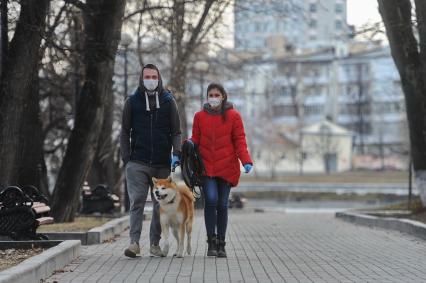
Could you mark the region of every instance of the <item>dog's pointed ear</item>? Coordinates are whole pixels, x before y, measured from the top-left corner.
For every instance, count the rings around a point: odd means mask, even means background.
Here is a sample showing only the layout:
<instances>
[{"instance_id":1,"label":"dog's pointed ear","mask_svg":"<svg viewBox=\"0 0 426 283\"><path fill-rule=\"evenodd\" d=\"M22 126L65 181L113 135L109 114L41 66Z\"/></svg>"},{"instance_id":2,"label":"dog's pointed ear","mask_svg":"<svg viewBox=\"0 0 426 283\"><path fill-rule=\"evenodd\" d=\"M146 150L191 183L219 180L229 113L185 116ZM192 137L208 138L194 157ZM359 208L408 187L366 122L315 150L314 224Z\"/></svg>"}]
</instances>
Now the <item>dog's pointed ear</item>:
<instances>
[{"instance_id":1,"label":"dog's pointed ear","mask_svg":"<svg viewBox=\"0 0 426 283\"><path fill-rule=\"evenodd\" d=\"M158 178L152 177L152 180L154 184L156 184L158 180L156 179Z\"/></svg>"},{"instance_id":2,"label":"dog's pointed ear","mask_svg":"<svg viewBox=\"0 0 426 283\"><path fill-rule=\"evenodd\" d=\"M168 182L172 182L172 177L170 175L167 179Z\"/></svg>"}]
</instances>

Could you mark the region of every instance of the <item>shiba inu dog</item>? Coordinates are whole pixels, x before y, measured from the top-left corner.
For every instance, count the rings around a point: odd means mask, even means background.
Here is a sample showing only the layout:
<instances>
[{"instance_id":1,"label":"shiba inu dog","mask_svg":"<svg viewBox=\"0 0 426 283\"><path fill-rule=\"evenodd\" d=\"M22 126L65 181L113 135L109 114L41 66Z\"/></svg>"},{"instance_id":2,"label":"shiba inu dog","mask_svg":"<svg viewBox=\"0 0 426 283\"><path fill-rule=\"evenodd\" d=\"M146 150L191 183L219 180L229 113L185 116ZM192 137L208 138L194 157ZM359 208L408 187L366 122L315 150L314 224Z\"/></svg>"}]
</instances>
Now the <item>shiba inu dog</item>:
<instances>
[{"instance_id":1,"label":"shiba inu dog","mask_svg":"<svg viewBox=\"0 0 426 283\"><path fill-rule=\"evenodd\" d=\"M186 251L189 256L191 253L191 237L194 214L194 197L191 191L185 186L179 186L169 177L166 179L157 179L153 177L152 179L154 187L154 194L160 205L160 220L162 231L162 235L165 242L163 249L164 256L167 256L169 249L169 228L171 228L174 236L177 241L177 248L174 256L183 258L184 240L185 231L187 235L187 246Z\"/></svg>"}]
</instances>

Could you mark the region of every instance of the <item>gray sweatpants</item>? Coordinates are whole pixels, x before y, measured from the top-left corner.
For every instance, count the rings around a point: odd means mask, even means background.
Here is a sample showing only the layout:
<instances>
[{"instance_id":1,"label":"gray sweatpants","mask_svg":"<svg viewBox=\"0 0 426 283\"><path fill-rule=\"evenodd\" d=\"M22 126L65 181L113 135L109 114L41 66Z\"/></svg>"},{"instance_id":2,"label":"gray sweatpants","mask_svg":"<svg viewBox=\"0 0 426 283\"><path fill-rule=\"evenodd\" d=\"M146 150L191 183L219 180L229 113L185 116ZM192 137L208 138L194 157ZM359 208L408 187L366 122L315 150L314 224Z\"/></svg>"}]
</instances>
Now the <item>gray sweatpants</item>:
<instances>
[{"instance_id":1,"label":"gray sweatpants","mask_svg":"<svg viewBox=\"0 0 426 283\"><path fill-rule=\"evenodd\" d=\"M147 198L152 182L152 177L161 178L167 178L170 174L170 168L155 168L143 165L135 162L129 161L126 165L125 171L130 204L130 242L135 242L139 244L142 227L144 209ZM150 228L150 245L158 245L161 237L161 226L159 216L159 204L156 200L151 189L151 198L153 202L153 211Z\"/></svg>"}]
</instances>

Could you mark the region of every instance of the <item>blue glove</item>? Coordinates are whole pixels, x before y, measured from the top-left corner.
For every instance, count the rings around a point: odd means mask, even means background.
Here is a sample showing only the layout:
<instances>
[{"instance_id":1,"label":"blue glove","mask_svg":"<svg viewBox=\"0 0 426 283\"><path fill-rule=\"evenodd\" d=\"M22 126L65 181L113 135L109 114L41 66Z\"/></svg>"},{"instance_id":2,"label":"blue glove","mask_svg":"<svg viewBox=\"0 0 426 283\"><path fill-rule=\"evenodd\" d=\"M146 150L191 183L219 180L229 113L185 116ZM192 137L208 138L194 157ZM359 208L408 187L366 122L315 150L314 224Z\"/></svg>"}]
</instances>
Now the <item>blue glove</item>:
<instances>
[{"instance_id":1,"label":"blue glove","mask_svg":"<svg viewBox=\"0 0 426 283\"><path fill-rule=\"evenodd\" d=\"M247 164L243 165L243 166L245 170L245 173L249 173L251 170L253 166L250 164Z\"/></svg>"},{"instance_id":2,"label":"blue glove","mask_svg":"<svg viewBox=\"0 0 426 283\"><path fill-rule=\"evenodd\" d=\"M176 167L180 165L180 160L179 156L175 155L173 155L171 163L172 171L173 172L174 172Z\"/></svg>"}]
</instances>

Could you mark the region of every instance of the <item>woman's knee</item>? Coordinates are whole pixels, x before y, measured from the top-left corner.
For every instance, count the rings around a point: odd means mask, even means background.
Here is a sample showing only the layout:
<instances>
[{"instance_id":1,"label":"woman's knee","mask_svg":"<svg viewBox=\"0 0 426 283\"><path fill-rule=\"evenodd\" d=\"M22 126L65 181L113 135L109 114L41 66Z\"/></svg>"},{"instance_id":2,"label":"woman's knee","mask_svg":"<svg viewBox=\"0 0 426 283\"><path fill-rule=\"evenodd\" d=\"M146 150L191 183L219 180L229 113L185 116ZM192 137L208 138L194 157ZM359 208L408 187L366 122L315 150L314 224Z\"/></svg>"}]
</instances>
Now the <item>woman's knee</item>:
<instances>
[{"instance_id":1,"label":"woman's knee","mask_svg":"<svg viewBox=\"0 0 426 283\"><path fill-rule=\"evenodd\" d=\"M210 207L216 207L218 205L218 201L217 196L216 196L212 194L213 195L205 195L205 206Z\"/></svg>"},{"instance_id":2,"label":"woman's knee","mask_svg":"<svg viewBox=\"0 0 426 283\"><path fill-rule=\"evenodd\" d=\"M218 202L217 205L217 210L220 211L226 211L228 208L228 201L224 201L222 202Z\"/></svg>"},{"instance_id":3,"label":"woman's knee","mask_svg":"<svg viewBox=\"0 0 426 283\"><path fill-rule=\"evenodd\" d=\"M210 207L213 206L217 206L218 202L218 198L217 185L215 179L211 178L206 178L205 181L204 186L203 188L205 201L205 205Z\"/></svg>"}]
</instances>

